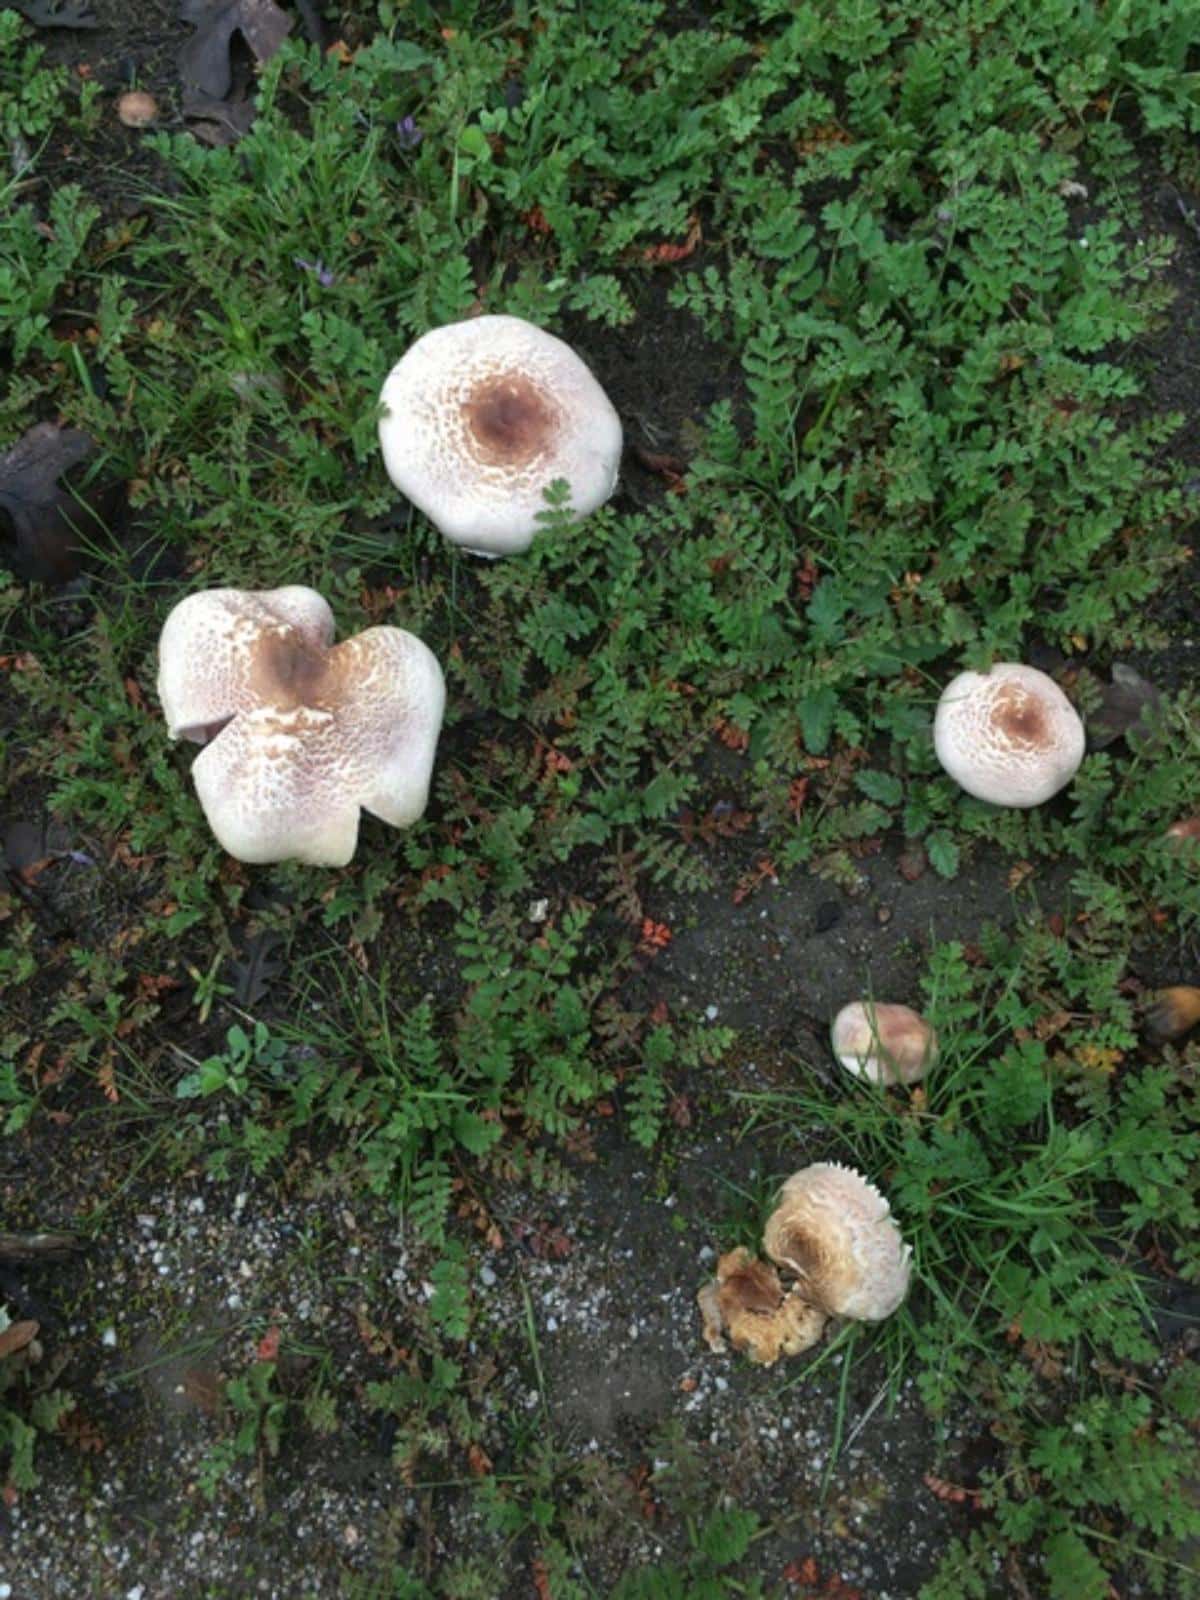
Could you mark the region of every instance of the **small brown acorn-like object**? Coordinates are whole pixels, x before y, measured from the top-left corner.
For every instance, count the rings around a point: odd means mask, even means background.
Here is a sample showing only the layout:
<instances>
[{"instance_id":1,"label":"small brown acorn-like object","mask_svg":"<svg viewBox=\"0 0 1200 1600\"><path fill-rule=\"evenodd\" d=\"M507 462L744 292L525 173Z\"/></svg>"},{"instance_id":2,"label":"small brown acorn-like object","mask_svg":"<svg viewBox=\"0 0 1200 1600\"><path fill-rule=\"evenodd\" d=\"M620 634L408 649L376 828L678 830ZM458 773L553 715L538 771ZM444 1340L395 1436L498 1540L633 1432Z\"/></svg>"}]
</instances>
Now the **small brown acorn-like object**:
<instances>
[{"instance_id":1,"label":"small brown acorn-like object","mask_svg":"<svg viewBox=\"0 0 1200 1600\"><path fill-rule=\"evenodd\" d=\"M1145 1014L1146 1028L1152 1037L1164 1043L1180 1039L1200 1021L1200 987L1178 985L1159 990L1152 996Z\"/></svg>"},{"instance_id":2,"label":"small brown acorn-like object","mask_svg":"<svg viewBox=\"0 0 1200 1600\"><path fill-rule=\"evenodd\" d=\"M132 128L142 128L152 126L158 119L159 111L157 103L152 96L144 91L134 90L122 94L117 101L117 117L124 126Z\"/></svg>"},{"instance_id":3,"label":"small brown acorn-like object","mask_svg":"<svg viewBox=\"0 0 1200 1600\"><path fill-rule=\"evenodd\" d=\"M1175 847L1192 843L1200 839L1200 816L1193 816L1177 822L1166 830L1165 838Z\"/></svg>"}]
</instances>

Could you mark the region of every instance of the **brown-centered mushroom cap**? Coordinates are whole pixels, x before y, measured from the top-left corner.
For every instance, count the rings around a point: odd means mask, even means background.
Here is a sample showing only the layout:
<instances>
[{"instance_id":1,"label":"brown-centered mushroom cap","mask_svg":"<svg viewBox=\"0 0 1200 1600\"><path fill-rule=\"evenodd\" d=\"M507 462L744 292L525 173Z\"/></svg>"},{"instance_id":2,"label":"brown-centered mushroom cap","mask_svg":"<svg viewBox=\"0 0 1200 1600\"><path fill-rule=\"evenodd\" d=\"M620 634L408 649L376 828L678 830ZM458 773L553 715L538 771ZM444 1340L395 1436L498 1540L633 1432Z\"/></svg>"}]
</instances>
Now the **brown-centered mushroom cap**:
<instances>
[{"instance_id":1,"label":"brown-centered mushroom cap","mask_svg":"<svg viewBox=\"0 0 1200 1600\"><path fill-rule=\"evenodd\" d=\"M835 1019L831 1032L832 1050L843 1066L853 1074L877 1083L915 1083L923 1078L936 1058L937 1043L934 1031L917 1012L904 1005L870 1001L856 1001L842 1008Z\"/></svg>"},{"instance_id":2,"label":"brown-centered mushroom cap","mask_svg":"<svg viewBox=\"0 0 1200 1600\"><path fill-rule=\"evenodd\" d=\"M321 596L301 586L262 592L215 590L192 595L173 609L161 631L159 693L172 738L189 738L206 746L193 765L194 782L207 818L221 844L240 860L259 863L295 859L317 865L343 865L353 857L362 807L395 826L409 825L424 811L444 702L444 685L438 661L420 640L398 628L374 627L335 647L333 615Z\"/></svg>"},{"instance_id":3,"label":"brown-centered mushroom cap","mask_svg":"<svg viewBox=\"0 0 1200 1600\"><path fill-rule=\"evenodd\" d=\"M380 441L388 476L450 540L481 556L497 556L525 550L532 541L545 506L544 489L557 478L568 481L574 513L584 516L608 499L615 487L622 446L621 424L611 404L587 366L563 341L520 318L491 314L432 329L414 343L387 376L381 395Z\"/></svg>"},{"instance_id":4,"label":"brown-centered mushroom cap","mask_svg":"<svg viewBox=\"0 0 1200 1600\"><path fill-rule=\"evenodd\" d=\"M1082 722L1062 690L1046 673L1019 663L997 663L988 673L964 672L955 677L941 696L935 717L934 736L936 754L943 768L969 794L1002 806L1028 808L1047 801L1073 778L1084 756L1085 734Z\"/></svg>"},{"instance_id":5,"label":"brown-centered mushroom cap","mask_svg":"<svg viewBox=\"0 0 1200 1600\"><path fill-rule=\"evenodd\" d=\"M903 1242L886 1200L860 1173L836 1163L816 1163L789 1177L764 1231L764 1248L774 1263L795 1273L800 1296L827 1314L869 1321L881 1320L897 1309L908 1290L911 1249Z\"/></svg>"}]
</instances>

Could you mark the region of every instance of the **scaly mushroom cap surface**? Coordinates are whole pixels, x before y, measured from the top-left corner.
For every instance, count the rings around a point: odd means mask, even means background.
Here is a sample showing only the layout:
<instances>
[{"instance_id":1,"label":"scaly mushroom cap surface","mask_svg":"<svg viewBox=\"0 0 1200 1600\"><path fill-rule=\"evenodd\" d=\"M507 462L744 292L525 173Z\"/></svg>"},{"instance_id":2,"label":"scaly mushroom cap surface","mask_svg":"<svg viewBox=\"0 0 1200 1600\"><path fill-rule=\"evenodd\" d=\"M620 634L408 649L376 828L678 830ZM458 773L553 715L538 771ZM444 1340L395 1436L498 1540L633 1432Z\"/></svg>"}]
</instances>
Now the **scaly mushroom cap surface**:
<instances>
[{"instance_id":1,"label":"scaly mushroom cap surface","mask_svg":"<svg viewBox=\"0 0 1200 1600\"><path fill-rule=\"evenodd\" d=\"M831 1029L831 1046L842 1065L854 1075L878 1083L916 1083L925 1076L937 1055L937 1043L934 1031L920 1015L907 1006L889 1003L862 1001L849 1004L839 1011Z\"/></svg>"},{"instance_id":2,"label":"scaly mushroom cap surface","mask_svg":"<svg viewBox=\"0 0 1200 1600\"><path fill-rule=\"evenodd\" d=\"M886 1200L860 1173L836 1163L817 1163L797 1172L784 1184L779 1201L764 1230L764 1248L775 1263L796 1273L798 1294L825 1313L867 1321L881 1320L895 1311L908 1291L911 1249L903 1242Z\"/></svg>"},{"instance_id":3,"label":"scaly mushroom cap surface","mask_svg":"<svg viewBox=\"0 0 1200 1600\"><path fill-rule=\"evenodd\" d=\"M771 1365L783 1355L799 1354L817 1344L827 1320L826 1315L795 1292L785 1293L776 1270L741 1246L719 1258L716 1277L699 1291L698 1298L704 1323L703 1334L711 1349L723 1352L725 1332L734 1346L759 1364Z\"/></svg>"},{"instance_id":4,"label":"scaly mushroom cap surface","mask_svg":"<svg viewBox=\"0 0 1200 1600\"><path fill-rule=\"evenodd\" d=\"M433 329L415 341L384 382L379 435L386 469L392 481L451 541L488 558L523 551L532 543L545 503L542 491L556 478L568 481L574 513L585 516L608 499L616 484L622 445L621 425L613 406L586 365L563 341L520 318L492 314Z\"/></svg>"},{"instance_id":5,"label":"scaly mushroom cap surface","mask_svg":"<svg viewBox=\"0 0 1200 1600\"><path fill-rule=\"evenodd\" d=\"M444 705L444 679L435 657L416 636L394 627L374 627L334 646L334 618L324 598L308 588L293 586L267 591L210 590L187 597L169 614L160 637L158 691L171 736L204 744L192 772L204 813L223 848L243 862L264 863L293 859L315 865L344 866L355 853L361 807L394 826L408 826L424 812Z\"/></svg>"},{"instance_id":6,"label":"scaly mushroom cap surface","mask_svg":"<svg viewBox=\"0 0 1200 1600\"><path fill-rule=\"evenodd\" d=\"M975 797L1006 807L1027 808L1046 802L1073 778L1084 756L1085 734L1082 722L1062 690L1042 671L1017 663L996 663L987 674L964 672L955 677L941 696L935 716L934 737L936 754L943 768L962 788Z\"/></svg>"}]
</instances>

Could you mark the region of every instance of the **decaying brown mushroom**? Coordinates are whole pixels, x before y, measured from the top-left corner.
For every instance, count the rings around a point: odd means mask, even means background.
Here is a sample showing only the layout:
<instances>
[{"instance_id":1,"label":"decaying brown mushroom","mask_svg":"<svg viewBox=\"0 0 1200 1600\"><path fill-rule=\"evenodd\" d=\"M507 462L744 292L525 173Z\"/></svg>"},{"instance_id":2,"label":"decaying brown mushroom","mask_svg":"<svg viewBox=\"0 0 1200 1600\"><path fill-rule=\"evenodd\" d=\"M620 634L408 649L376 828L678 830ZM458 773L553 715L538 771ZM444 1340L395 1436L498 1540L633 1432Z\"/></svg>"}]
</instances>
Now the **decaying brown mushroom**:
<instances>
[{"instance_id":1,"label":"decaying brown mushroom","mask_svg":"<svg viewBox=\"0 0 1200 1600\"><path fill-rule=\"evenodd\" d=\"M829 1317L881 1321L897 1309L909 1289L911 1248L903 1242L886 1200L860 1173L836 1163L816 1163L789 1177L764 1231L763 1248L777 1266L771 1267L741 1247L719 1258L717 1276L698 1293L706 1341L713 1350L724 1350L723 1335L753 1360L767 1366L783 1355L805 1352L818 1341ZM776 1267L794 1276L794 1283L785 1290Z\"/></svg>"},{"instance_id":2,"label":"decaying brown mushroom","mask_svg":"<svg viewBox=\"0 0 1200 1600\"><path fill-rule=\"evenodd\" d=\"M712 1351L725 1351L725 1334L734 1347L759 1364L772 1365L780 1356L802 1353L819 1340L826 1321L825 1315L793 1292L785 1292L776 1269L756 1258L743 1246L724 1254L717 1262L717 1275L700 1292L698 1298L704 1322L703 1335Z\"/></svg>"}]
</instances>

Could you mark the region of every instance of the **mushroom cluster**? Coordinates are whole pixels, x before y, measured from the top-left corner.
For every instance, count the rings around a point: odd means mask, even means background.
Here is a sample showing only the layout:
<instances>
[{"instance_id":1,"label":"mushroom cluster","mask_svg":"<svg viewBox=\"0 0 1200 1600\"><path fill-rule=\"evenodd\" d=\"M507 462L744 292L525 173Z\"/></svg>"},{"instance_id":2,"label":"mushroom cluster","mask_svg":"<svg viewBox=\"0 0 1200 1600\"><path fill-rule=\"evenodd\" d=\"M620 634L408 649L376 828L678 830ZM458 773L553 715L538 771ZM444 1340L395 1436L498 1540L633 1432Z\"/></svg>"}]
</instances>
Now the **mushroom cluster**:
<instances>
[{"instance_id":1,"label":"mushroom cluster","mask_svg":"<svg viewBox=\"0 0 1200 1600\"><path fill-rule=\"evenodd\" d=\"M219 843L244 862L265 863L292 859L315 865L344 866L355 853L361 808L397 827L414 823L424 812L444 704L444 682L436 657L417 637L396 627L373 627L335 646L334 618L326 601L310 588L292 586L261 592L220 589L193 594L175 606L165 622L159 644L158 692L171 736L204 745L191 770L201 804Z\"/></svg>"},{"instance_id":2,"label":"mushroom cluster","mask_svg":"<svg viewBox=\"0 0 1200 1600\"><path fill-rule=\"evenodd\" d=\"M623 434L617 413L587 366L565 342L516 316L485 315L433 329L417 340L390 372L383 386L379 435L385 466L392 481L450 540L479 556L496 557L526 550L533 541L548 484L565 479L576 515L587 515L610 497L617 481Z\"/></svg>"},{"instance_id":3,"label":"mushroom cluster","mask_svg":"<svg viewBox=\"0 0 1200 1600\"><path fill-rule=\"evenodd\" d=\"M909 1287L911 1249L903 1241L885 1198L863 1175L838 1163L816 1163L796 1172L783 1186L777 1204L764 1229L763 1248L775 1266L760 1262L742 1247L726 1254L718 1260L717 1276L698 1293L706 1341L713 1350L724 1350L726 1337L753 1361L769 1366L782 1355L802 1353L819 1341L828 1320L835 1317L874 1322L882 1320L898 1309ZM795 1281L785 1290L777 1268L789 1273Z\"/></svg>"}]
</instances>

